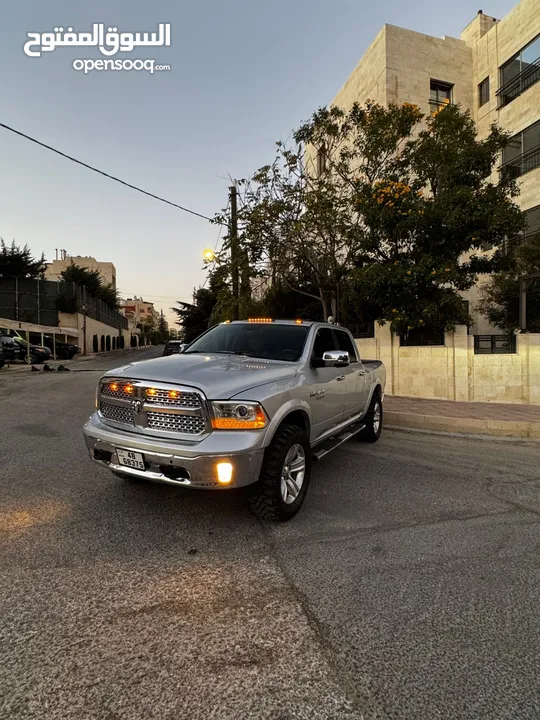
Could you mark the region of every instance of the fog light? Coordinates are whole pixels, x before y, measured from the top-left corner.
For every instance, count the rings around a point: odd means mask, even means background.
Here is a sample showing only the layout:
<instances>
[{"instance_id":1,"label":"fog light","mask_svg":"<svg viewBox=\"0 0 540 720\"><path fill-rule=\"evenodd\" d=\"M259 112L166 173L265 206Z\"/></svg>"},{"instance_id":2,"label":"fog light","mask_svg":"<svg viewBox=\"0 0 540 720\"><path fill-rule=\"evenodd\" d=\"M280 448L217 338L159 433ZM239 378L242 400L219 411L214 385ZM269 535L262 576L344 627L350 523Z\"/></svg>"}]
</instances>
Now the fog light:
<instances>
[{"instance_id":1,"label":"fog light","mask_svg":"<svg viewBox=\"0 0 540 720\"><path fill-rule=\"evenodd\" d=\"M218 480L220 484L229 484L232 479L233 469L233 465L228 462L221 462L217 464L217 470Z\"/></svg>"}]
</instances>

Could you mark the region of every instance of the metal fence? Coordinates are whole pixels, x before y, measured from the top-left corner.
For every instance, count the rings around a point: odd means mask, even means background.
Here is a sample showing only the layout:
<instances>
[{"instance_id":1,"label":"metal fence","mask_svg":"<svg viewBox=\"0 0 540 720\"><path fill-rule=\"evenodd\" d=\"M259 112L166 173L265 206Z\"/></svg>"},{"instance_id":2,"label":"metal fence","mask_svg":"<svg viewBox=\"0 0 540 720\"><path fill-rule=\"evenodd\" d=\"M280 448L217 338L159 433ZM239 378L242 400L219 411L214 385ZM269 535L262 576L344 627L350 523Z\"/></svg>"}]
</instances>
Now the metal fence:
<instances>
[{"instance_id":1,"label":"metal fence","mask_svg":"<svg viewBox=\"0 0 540 720\"><path fill-rule=\"evenodd\" d=\"M445 346L445 334L444 329L435 328L431 328L415 328L408 332L400 335L400 347L425 346Z\"/></svg>"},{"instance_id":2,"label":"metal fence","mask_svg":"<svg viewBox=\"0 0 540 720\"><path fill-rule=\"evenodd\" d=\"M73 283L22 279L0 279L0 317L10 320L48 326L58 326L58 312L75 313L82 313L109 326L120 330L128 328L128 320L120 313L112 309L100 300L89 295L84 287L77 286Z\"/></svg>"},{"instance_id":3,"label":"metal fence","mask_svg":"<svg viewBox=\"0 0 540 720\"><path fill-rule=\"evenodd\" d=\"M344 326L350 331L355 339L366 339L375 337L375 322L367 322L365 323L348 324Z\"/></svg>"},{"instance_id":4,"label":"metal fence","mask_svg":"<svg viewBox=\"0 0 540 720\"><path fill-rule=\"evenodd\" d=\"M475 354L512 354L516 353L516 337L514 334L506 335L502 335L474 335L474 350Z\"/></svg>"}]
</instances>

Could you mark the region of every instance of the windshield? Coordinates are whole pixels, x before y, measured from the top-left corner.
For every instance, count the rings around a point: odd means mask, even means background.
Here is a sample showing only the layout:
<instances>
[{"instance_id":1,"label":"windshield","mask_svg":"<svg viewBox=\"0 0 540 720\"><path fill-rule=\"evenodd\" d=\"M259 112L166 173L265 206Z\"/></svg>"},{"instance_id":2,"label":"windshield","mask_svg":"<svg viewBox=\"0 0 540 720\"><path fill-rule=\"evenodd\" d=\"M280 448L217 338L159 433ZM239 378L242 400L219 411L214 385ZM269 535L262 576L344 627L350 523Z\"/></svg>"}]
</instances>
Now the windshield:
<instances>
[{"instance_id":1,"label":"windshield","mask_svg":"<svg viewBox=\"0 0 540 720\"><path fill-rule=\"evenodd\" d=\"M237 354L265 359L295 362L301 357L308 332L308 327L304 326L271 324L224 324L216 327L190 345L184 354L197 353L214 353Z\"/></svg>"}]
</instances>

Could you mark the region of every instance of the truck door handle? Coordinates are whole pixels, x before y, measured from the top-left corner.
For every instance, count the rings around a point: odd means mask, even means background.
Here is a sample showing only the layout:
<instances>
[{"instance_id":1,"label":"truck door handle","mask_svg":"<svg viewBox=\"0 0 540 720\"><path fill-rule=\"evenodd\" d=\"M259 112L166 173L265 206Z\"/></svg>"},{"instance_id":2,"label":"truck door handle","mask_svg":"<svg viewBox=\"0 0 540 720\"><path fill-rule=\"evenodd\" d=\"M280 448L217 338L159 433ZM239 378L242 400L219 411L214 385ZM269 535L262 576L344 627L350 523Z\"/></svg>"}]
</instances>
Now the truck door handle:
<instances>
[{"instance_id":1,"label":"truck door handle","mask_svg":"<svg viewBox=\"0 0 540 720\"><path fill-rule=\"evenodd\" d=\"M345 375L341 376L340 376L335 379L338 381L346 380L345 379Z\"/></svg>"},{"instance_id":2,"label":"truck door handle","mask_svg":"<svg viewBox=\"0 0 540 720\"><path fill-rule=\"evenodd\" d=\"M362 376L366 374L366 371L363 369L358 371L358 375L362 375Z\"/></svg>"}]
</instances>

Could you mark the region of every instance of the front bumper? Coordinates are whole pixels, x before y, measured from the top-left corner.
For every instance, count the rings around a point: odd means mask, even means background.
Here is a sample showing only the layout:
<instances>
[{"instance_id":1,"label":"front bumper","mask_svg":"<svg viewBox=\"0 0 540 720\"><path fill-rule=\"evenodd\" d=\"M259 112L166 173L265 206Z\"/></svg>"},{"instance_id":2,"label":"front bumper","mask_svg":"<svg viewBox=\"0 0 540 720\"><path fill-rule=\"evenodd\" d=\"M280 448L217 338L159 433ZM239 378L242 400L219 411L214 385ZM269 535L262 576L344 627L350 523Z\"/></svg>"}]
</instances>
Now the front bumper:
<instances>
[{"instance_id":1,"label":"front bumper","mask_svg":"<svg viewBox=\"0 0 540 720\"><path fill-rule=\"evenodd\" d=\"M129 476L172 485L204 489L226 489L242 487L256 482L259 476L264 454L260 433L214 433L197 445L185 445L171 440L151 438L133 433L125 432L106 426L96 412L88 421L84 427L85 440L91 459L98 464L111 470ZM116 452L116 448L144 454L146 470L138 470L120 465ZM220 461L229 462L233 465L232 481L226 485L218 483L216 465ZM224 442L223 435L227 435L229 442ZM219 434L218 442L215 436Z\"/></svg>"}]
</instances>

